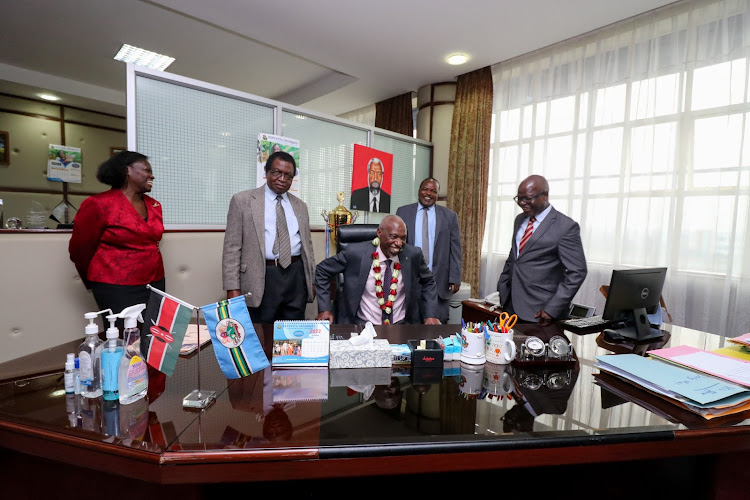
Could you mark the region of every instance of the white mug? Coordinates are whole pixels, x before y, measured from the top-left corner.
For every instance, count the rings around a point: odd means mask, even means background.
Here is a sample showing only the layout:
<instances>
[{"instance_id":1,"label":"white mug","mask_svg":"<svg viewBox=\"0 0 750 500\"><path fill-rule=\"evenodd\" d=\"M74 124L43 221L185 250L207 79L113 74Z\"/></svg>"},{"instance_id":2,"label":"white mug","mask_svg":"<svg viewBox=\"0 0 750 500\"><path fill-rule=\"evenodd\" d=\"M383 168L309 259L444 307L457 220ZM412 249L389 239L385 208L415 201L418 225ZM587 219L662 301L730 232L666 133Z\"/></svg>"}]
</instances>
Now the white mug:
<instances>
[{"instance_id":1,"label":"white mug","mask_svg":"<svg viewBox=\"0 0 750 500\"><path fill-rule=\"evenodd\" d=\"M483 330L476 332L468 331L464 328L461 332L461 342L462 346L460 358L462 362L475 365L479 364L483 364L486 362L485 355L485 335Z\"/></svg>"},{"instance_id":2,"label":"white mug","mask_svg":"<svg viewBox=\"0 0 750 500\"><path fill-rule=\"evenodd\" d=\"M483 388L487 390L488 396L502 397L508 395L513 389L513 381L510 372L511 368L507 365L503 365L487 363L484 368L484 373Z\"/></svg>"},{"instance_id":3,"label":"white mug","mask_svg":"<svg viewBox=\"0 0 750 500\"><path fill-rule=\"evenodd\" d=\"M488 362L498 364L507 364L513 361L516 356L516 346L513 340L513 331L511 328L507 333L497 332L490 332L486 341L485 348L485 357Z\"/></svg>"},{"instance_id":4,"label":"white mug","mask_svg":"<svg viewBox=\"0 0 750 500\"><path fill-rule=\"evenodd\" d=\"M461 365L459 387L460 392L464 394L476 395L481 394L484 370L483 367L475 364L469 364L462 362Z\"/></svg>"}]
</instances>

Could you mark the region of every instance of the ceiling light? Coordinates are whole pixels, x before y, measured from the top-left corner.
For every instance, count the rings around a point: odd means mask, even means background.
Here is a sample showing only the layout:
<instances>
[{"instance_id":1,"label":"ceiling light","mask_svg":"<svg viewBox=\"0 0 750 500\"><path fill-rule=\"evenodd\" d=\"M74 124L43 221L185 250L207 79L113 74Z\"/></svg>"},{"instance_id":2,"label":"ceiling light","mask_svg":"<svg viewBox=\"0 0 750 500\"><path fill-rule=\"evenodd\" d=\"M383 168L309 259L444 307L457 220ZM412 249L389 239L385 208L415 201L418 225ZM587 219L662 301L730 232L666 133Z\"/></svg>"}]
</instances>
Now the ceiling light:
<instances>
[{"instance_id":1,"label":"ceiling light","mask_svg":"<svg viewBox=\"0 0 750 500\"><path fill-rule=\"evenodd\" d=\"M115 60L147 67L152 69L163 70L167 68L175 59L171 57L163 55L125 44L124 43L118 53L114 57Z\"/></svg>"},{"instance_id":2,"label":"ceiling light","mask_svg":"<svg viewBox=\"0 0 750 500\"><path fill-rule=\"evenodd\" d=\"M45 100L50 101L56 101L60 100L60 98L54 95L48 94L38 94L38 97Z\"/></svg>"},{"instance_id":3,"label":"ceiling light","mask_svg":"<svg viewBox=\"0 0 750 500\"><path fill-rule=\"evenodd\" d=\"M463 54L454 54L450 56L446 60L449 64L454 65L460 65L466 63L468 60L468 56L467 56Z\"/></svg>"}]
</instances>

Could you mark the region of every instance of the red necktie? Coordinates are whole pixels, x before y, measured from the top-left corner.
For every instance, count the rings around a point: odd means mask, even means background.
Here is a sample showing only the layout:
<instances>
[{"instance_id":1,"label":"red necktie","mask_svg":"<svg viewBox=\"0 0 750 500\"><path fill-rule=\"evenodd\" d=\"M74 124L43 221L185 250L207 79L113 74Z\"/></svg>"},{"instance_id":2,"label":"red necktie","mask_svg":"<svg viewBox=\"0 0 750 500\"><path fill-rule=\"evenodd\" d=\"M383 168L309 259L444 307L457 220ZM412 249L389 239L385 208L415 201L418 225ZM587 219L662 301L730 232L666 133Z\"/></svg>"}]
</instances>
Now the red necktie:
<instances>
[{"instance_id":1,"label":"red necktie","mask_svg":"<svg viewBox=\"0 0 750 500\"><path fill-rule=\"evenodd\" d=\"M519 245L519 251L518 249L519 255L526 244L531 237L533 232L533 225L536 220L535 217L531 217L526 228Z\"/></svg>"}]
</instances>

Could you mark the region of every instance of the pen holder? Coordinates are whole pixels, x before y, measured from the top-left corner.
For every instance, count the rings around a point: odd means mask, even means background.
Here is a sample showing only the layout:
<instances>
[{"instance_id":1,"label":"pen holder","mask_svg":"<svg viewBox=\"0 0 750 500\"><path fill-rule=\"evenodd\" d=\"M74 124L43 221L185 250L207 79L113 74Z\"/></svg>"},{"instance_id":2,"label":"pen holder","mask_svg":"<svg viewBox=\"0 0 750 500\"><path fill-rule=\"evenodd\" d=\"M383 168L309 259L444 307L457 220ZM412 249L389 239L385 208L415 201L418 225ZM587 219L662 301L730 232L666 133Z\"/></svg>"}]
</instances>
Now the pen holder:
<instances>
[{"instance_id":1,"label":"pen holder","mask_svg":"<svg viewBox=\"0 0 750 500\"><path fill-rule=\"evenodd\" d=\"M459 386L459 389L462 394L477 395L481 393L484 370L482 366L461 362Z\"/></svg>"},{"instance_id":2,"label":"pen holder","mask_svg":"<svg viewBox=\"0 0 750 500\"><path fill-rule=\"evenodd\" d=\"M489 398L496 397L501 400L504 397L510 394L513 388L513 382L511 373L511 369L509 365L500 365L491 363L487 363L484 367L484 374L483 387L487 392Z\"/></svg>"},{"instance_id":3,"label":"pen holder","mask_svg":"<svg viewBox=\"0 0 750 500\"><path fill-rule=\"evenodd\" d=\"M511 328L507 333L497 332L489 332L486 340L485 357L488 362L498 364L507 364L512 362L516 356L516 346L513 340L513 331Z\"/></svg>"},{"instance_id":4,"label":"pen holder","mask_svg":"<svg viewBox=\"0 0 750 500\"><path fill-rule=\"evenodd\" d=\"M483 330L477 332L469 331L464 328L461 332L461 346L462 346L460 358L462 362L474 365L483 364L486 362L485 351L485 335Z\"/></svg>"}]
</instances>

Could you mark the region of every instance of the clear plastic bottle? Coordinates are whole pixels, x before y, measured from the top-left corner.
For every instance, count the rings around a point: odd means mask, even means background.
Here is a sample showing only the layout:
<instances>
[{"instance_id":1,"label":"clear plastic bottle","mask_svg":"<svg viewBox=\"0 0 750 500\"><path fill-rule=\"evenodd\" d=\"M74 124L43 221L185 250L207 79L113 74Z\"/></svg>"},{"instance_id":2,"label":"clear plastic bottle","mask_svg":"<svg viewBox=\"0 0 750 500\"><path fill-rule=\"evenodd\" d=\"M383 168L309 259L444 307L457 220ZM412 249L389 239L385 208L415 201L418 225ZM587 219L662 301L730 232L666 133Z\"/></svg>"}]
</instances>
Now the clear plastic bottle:
<instances>
[{"instance_id":1,"label":"clear plastic bottle","mask_svg":"<svg viewBox=\"0 0 750 500\"><path fill-rule=\"evenodd\" d=\"M124 343L119 337L119 329L115 326L115 322L118 316L113 314L106 317L110 322L110 326L106 332L106 336L107 340L99 346L100 352L102 379L102 394L105 401L119 400L119 393L118 378L120 362L124 351Z\"/></svg>"},{"instance_id":2,"label":"clear plastic bottle","mask_svg":"<svg viewBox=\"0 0 750 500\"><path fill-rule=\"evenodd\" d=\"M79 347L79 372L82 396L89 398L95 398L102 395L101 369L101 351L100 347L103 343L98 335L99 329L94 320L100 313L107 312L111 313L111 309L97 312L87 312L84 317L90 321L85 328L85 336L84 340Z\"/></svg>"},{"instance_id":3,"label":"clear plastic bottle","mask_svg":"<svg viewBox=\"0 0 750 500\"><path fill-rule=\"evenodd\" d=\"M147 395L148 387L148 375L146 363L140 349L140 329L137 322L141 312L147 304L138 304L124 309L118 316L125 319L123 335L125 339L125 349L120 364L118 377L119 391L119 400L121 404L129 404L139 400Z\"/></svg>"},{"instance_id":4,"label":"clear plastic bottle","mask_svg":"<svg viewBox=\"0 0 750 500\"><path fill-rule=\"evenodd\" d=\"M64 380L65 394L75 394L75 360L74 353L68 353L67 358L65 363Z\"/></svg>"}]
</instances>

